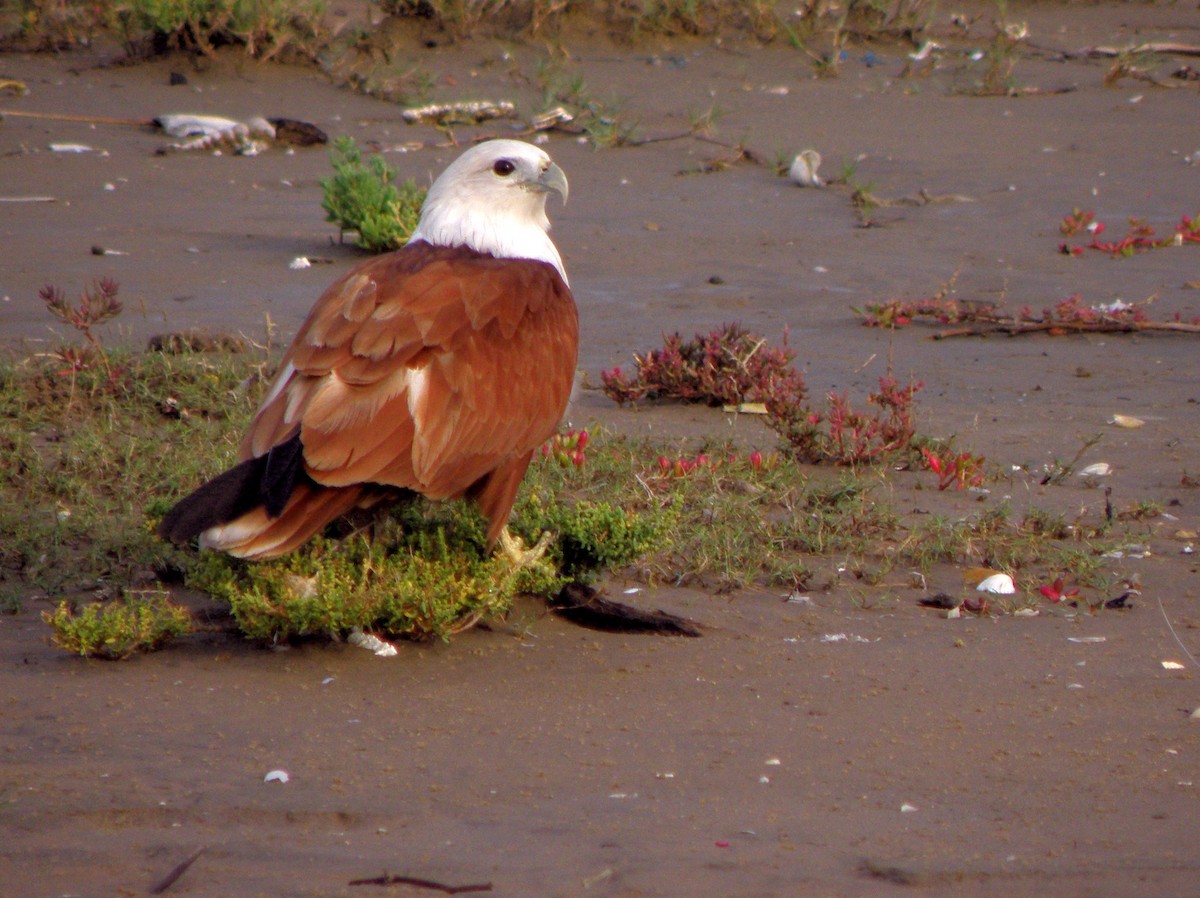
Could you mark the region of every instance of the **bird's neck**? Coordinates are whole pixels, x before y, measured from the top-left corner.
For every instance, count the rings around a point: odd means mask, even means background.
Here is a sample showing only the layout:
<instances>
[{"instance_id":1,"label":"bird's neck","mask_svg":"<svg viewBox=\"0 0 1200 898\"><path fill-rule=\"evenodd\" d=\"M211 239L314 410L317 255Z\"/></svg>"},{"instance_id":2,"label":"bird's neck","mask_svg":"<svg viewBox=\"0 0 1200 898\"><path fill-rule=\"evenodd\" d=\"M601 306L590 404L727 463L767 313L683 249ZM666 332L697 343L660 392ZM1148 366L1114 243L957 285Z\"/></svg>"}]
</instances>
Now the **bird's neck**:
<instances>
[{"instance_id":1,"label":"bird's neck","mask_svg":"<svg viewBox=\"0 0 1200 898\"><path fill-rule=\"evenodd\" d=\"M454 209L448 207L426 212L409 240L422 240L436 246L465 246L473 250L500 258L533 259L552 265L566 282L567 278L560 255L546 230L549 224L520 219L516 217L474 212L462 208Z\"/></svg>"}]
</instances>

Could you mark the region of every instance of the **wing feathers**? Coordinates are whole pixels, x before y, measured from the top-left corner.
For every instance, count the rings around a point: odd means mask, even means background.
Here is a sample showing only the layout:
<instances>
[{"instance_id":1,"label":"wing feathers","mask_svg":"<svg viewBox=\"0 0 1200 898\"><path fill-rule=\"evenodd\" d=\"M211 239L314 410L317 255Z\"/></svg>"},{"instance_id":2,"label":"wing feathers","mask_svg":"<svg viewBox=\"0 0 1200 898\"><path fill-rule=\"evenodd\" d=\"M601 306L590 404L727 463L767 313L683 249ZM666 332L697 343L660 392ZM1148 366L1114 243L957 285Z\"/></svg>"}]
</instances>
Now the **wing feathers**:
<instances>
[{"instance_id":1,"label":"wing feathers","mask_svg":"<svg viewBox=\"0 0 1200 898\"><path fill-rule=\"evenodd\" d=\"M258 457L299 434L306 480L295 483L285 501L274 495L271 510L282 509L276 518L260 507L204 534L205 544L248 557L267 557L289 551L379 486L412 490L435 499L472 495L489 518L489 539L503 526L533 450L553 434L569 400L577 360L578 318L569 289L553 265L531 260L497 259L462 248L438 248L417 242L398 252L368 260L329 288L314 306L284 360L280 374L242 444L243 458Z\"/></svg>"}]
</instances>

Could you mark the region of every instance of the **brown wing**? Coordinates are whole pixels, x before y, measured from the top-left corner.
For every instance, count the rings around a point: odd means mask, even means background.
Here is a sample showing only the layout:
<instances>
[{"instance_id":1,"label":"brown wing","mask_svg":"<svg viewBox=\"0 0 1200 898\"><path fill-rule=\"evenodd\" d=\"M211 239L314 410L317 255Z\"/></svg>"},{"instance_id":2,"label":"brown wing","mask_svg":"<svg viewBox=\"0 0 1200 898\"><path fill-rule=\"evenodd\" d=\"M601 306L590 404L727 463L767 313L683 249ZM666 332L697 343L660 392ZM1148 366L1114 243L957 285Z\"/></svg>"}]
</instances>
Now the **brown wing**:
<instances>
[{"instance_id":1,"label":"brown wing","mask_svg":"<svg viewBox=\"0 0 1200 898\"><path fill-rule=\"evenodd\" d=\"M551 436L566 409L577 359L578 319L571 293L552 266L529 260L500 260L461 248L447 249L415 244L399 252L367 261L328 289L313 308L284 359L281 374L242 444L243 457L259 456L300 431L306 471L319 484L335 487L374 483L414 490L434 499L481 495L505 520L513 497L497 497L499 483L489 492L485 478L502 467L500 480L520 482L530 452Z\"/></svg>"}]
</instances>

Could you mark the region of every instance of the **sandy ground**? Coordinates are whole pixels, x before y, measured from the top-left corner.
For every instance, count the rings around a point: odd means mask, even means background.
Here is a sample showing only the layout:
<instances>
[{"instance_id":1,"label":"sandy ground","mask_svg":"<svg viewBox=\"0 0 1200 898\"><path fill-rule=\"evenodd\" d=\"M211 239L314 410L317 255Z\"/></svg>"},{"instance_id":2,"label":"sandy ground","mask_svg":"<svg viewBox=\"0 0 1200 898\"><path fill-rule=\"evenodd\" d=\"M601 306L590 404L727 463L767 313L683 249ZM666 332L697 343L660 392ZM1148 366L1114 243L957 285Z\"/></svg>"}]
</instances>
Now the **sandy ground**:
<instances>
[{"instance_id":1,"label":"sandy ground","mask_svg":"<svg viewBox=\"0 0 1200 898\"><path fill-rule=\"evenodd\" d=\"M663 587L631 597L705 622L700 640L598 635L525 607L504 625L383 660L347 646L308 645L274 653L212 635L122 665L78 661L46 646L38 601L0 624L0 897L143 894L196 849L205 850L170 895L361 895L379 888L348 883L388 872L513 896L1057 895L1200 894L1200 723L1187 717L1200 701L1192 655L1200 654L1197 566L1171 535L1200 525L1200 502L1180 477L1200 472L1200 367L1196 338L1110 336L930 341L918 329L890 334L860 327L848 307L884 299L929 297L956 273L955 295L1041 308L1076 292L1094 303L1155 297L1154 317L1200 315L1200 247L1162 250L1123 260L1058 254L1058 221L1075 207L1091 209L1118 235L1131 215L1164 231L1200 209L1196 83L1170 89L1134 80L1103 87L1108 61L1037 53L1017 64L1017 84L1073 92L1016 98L956 96L962 56L950 54L928 78L900 79L901 49L851 49L838 79L813 80L807 58L784 48L699 44L630 49L599 40L572 42L572 63L597 97L617 97L644 137L682 132L690 114L719 109L718 138L745 142L765 156L816 146L831 177L849 160L880 197L957 193L975 200L877 210L878 227L859 229L845 189L799 190L756 164L707 175L679 175L723 150L688 138L600 152L559 135L547 147L571 178L571 204L551 213L582 312L586 378L679 329L689 334L734 319L775 339L788 327L814 392L848 389L860 396L888 369L924 380L920 425L1007 466L1070 458L1090 433L1106 434L1084 460L1111 463L1114 503L1158 502L1173 516L1146 522L1149 559L1112 561L1115 576L1140 575L1144 591L1132 612L948 621L915 606L915 592L872 603L836 590L804 608L752 590L723 596ZM47 281L72 290L103 274L121 282L126 339L198 325L262 336L268 315L286 341L324 285L359 258L322 220L318 182L330 169L321 149L247 157L153 153L164 139L144 129L11 118L0 121L0 197L53 195L55 203L0 204L0 337L33 352L53 338L35 293ZM313 71L226 60L198 71L179 59L125 68L96 67L94 57L0 56L0 73L29 83L28 97L0 99L0 108L140 118L178 111L297 117L386 149L443 135L401 123L396 106L335 89ZM1155 40L1200 44L1200 22L1186 5L1039 5L1011 10L1043 50ZM513 73L532 74L538 52L481 41L413 57L434 80L431 99L511 98L532 112L540 93ZM728 431L727 417L706 409L617 410L585 389L572 418L671 437ZM986 500L1095 512L1104 497L1079 485L1042 489L1035 475L1017 474ZM424 179L443 168L453 149L388 154L402 174ZM938 499L964 515L982 504L960 494ZM1114 412L1145 419L1136 431L1106 425ZM301 272L287 266L299 254L333 260ZM92 154L53 153L50 143L88 143ZM769 446L766 435L741 422L742 438ZM958 47L983 47L983 22ZM275 768L290 772L288 784L262 781ZM188 85L168 87L168 72L185 71ZM437 894L397 884L387 894ZM1167 56L1161 74L1187 61Z\"/></svg>"}]
</instances>

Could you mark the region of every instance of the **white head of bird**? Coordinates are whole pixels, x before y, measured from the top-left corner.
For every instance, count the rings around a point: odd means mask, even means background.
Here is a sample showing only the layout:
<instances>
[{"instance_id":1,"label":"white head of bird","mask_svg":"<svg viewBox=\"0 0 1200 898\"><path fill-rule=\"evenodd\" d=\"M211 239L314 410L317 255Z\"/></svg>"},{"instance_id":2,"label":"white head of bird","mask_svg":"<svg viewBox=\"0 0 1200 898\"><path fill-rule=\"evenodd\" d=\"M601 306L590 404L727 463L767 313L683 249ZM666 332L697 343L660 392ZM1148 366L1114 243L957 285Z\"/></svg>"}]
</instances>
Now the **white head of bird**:
<instances>
[{"instance_id":1,"label":"white head of bird","mask_svg":"<svg viewBox=\"0 0 1200 898\"><path fill-rule=\"evenodd\" d=\"M418 225L410 238L441 246L463 246L498 257L533 259L551 263L566 280L561 258L548 233L550 225L545 208L547 197L554 192L566 203L569 185L563 172L542 149L522 141L499 139L481 143L466 151L440 175L429 189Z\"/></svg>"}]
</instances>

